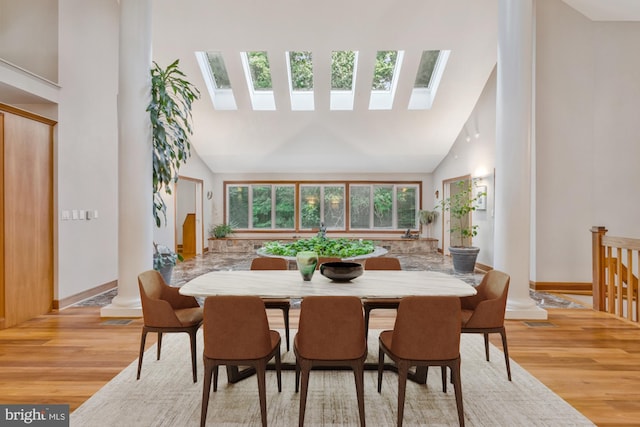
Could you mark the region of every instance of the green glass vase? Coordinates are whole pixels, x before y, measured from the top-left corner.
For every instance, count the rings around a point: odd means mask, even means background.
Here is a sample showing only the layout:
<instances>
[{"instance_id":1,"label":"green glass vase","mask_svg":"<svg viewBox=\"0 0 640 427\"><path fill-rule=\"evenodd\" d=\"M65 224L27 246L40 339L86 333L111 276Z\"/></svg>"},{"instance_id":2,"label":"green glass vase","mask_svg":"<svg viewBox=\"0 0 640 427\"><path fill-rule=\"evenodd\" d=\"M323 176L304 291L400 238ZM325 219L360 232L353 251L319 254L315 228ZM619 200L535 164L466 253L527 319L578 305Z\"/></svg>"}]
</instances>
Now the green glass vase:
<instances>
[{"instance_id":1,"label":"green glass vase","mask_svg":"<svg viewBox=\"0 0 640 427\"><path fill-rule=\"evenodd\" d=\"M296 254L296 259L297 267L301 274L304 281L310 281L315 271L318 261L318 256L316 252L310 251L301 251Z\"/></svg>"}]
</instances>

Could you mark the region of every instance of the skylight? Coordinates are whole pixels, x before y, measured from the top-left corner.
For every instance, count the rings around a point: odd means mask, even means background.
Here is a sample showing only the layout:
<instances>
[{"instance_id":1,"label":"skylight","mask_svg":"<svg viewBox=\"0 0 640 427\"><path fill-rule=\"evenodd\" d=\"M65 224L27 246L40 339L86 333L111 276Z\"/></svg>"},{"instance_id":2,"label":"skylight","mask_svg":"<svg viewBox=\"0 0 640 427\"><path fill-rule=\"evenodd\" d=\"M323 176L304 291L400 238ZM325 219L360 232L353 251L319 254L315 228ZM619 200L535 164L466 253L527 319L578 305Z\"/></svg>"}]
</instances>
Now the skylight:
<instances>
[{"instance_id":1,"label":"skylight","mask_svg":"<svg viewBox=\"0 0 640 427\"><path fill-rule=\"evenodd\" d=\"M391 109L393 105L393 101L403 58L404 51L378 51L376 57L376 63L375 67L370 100L369 109L374 110L380 110Z\"/></svg>"},{"instance_id":2,"label":"skylight","mask_svg":"<svg viewBox=\"0 0 640 427\"><path fill-rule=\"evenodd\" d=\"M270 110L272 111L276 109L274 94L273 92L271 74L267 52L263 51L254 51L252 52L241 52L241 58L252 106L254 110Z\"/></svg>"},{"instance_id":3,"label":"skylight","mask_svg":"<svg viewBox=\"0 0 640 427\"><path fill-rule=\"evenodd\" d=\"M286 53L287 67L289 82L291 105L291 110L314 110L313 75L313 70L312 53L309 51L292 51Z\"/></svg>"},{"instance_id":4,"label":"skylight","mask_svg":"<svg viewBox=\"0 0 640 427\"><path fill-rule=\"evenodd\" d=\"M416 76L414 85L409 102L408 109L427 109L431 108L438 87L443 74L446 63L450 54L450 50L428 50L422 52L421 59Z\"/></svg>"},{"instance_id":5,"label":"skylight","mask_svg":"<svg viewBox=\"0 0 640 427\"><path fill-rule=\"evenodd\" d=\"M196 52L196 58L199 65L215 109L222 110L237 110L237 107L229 78L222 54L221 52Z\"/></svg>"},{"instance_id":6,"label":"skylight","mask_svg":"<svg viewBox=\"0 0 640 427\"><path fill-rule=\"evenodd\" d=\"M357 65L358 52L354 51L332 51L331 74L331 85L330 110L353 110L355 80Z\"/></svg>"}]
</instances>

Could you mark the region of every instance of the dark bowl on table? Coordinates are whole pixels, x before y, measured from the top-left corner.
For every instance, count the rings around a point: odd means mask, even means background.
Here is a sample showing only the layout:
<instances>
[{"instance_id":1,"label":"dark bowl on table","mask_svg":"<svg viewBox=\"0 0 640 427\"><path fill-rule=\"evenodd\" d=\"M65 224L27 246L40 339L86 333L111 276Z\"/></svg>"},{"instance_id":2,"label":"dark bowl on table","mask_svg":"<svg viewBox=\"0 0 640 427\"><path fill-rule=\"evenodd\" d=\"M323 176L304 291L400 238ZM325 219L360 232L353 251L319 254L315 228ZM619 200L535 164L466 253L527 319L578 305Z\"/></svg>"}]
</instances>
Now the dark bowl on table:
<instances>
[{"instance_id":1,"label":"dark bowl on table","mask_svg":"<svg viewBox=\"0 0 640 427\"><path fill-rule=\"evenodd\" d=\"M319 270L322 275L336 282L347 282L360 276L363 274L363 268L362 264L351 262L327 262L322 264L321 263Z\"/></svg>"}]
</instances>

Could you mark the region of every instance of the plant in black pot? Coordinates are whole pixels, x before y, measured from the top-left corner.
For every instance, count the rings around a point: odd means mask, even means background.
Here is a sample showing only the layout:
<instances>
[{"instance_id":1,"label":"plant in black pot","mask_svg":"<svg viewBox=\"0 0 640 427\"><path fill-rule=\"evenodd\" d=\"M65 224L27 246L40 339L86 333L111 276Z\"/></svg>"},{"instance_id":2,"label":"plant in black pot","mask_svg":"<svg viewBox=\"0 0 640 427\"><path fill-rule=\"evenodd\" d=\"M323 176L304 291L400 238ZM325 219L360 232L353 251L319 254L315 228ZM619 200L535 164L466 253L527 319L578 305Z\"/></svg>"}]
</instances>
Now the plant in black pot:
<instances>
[{"instance_id":1,"label":"plant in black pot","mask_svg":"<svg viewBox=\"0 0 640 427\"><path fill-rule=\"evenodd\" d=\"M451 238L449 250L451 254L453 263L454 271L460 273L472 273L475 268L475 264L480 248L472 246L472 238L477 235L478 230L478 226L471 223L471 213L476 210L476 205L479 198L486 196L486 192L475 192L472 183L466 180L461 180L456 183L451 195L440 202L443 211L448 211L450 215L450 222L451 228L448 230L451 234Z\"/></svg>"}]
</instances>

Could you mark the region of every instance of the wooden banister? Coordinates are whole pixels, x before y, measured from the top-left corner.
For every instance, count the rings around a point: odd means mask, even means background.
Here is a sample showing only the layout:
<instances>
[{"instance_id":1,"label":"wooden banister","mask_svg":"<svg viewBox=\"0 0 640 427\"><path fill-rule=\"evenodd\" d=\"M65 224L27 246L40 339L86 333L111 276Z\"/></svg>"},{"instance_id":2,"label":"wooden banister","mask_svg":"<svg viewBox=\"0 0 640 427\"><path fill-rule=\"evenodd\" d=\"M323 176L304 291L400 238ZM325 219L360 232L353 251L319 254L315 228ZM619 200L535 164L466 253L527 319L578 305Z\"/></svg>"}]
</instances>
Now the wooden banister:
<instances>
[{"instance_id":1,"label":"wooden banister","mask_svg":"<svg viewBox=\"0 0 640 427\"><path fill-rule=\"evenodd\" d=\"M591 228L592 236L592 266L593 288L593 306L596 310L608 312L635 322L640 322L640 312L638 304L638 277L634 273L634 258L640 266L640 239L606 236L607 229L601 226ZM636 272L639 267L635 267Z\"/></svg>"}]
</instances>

